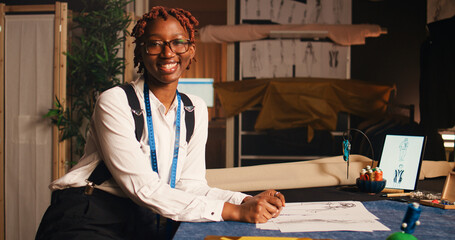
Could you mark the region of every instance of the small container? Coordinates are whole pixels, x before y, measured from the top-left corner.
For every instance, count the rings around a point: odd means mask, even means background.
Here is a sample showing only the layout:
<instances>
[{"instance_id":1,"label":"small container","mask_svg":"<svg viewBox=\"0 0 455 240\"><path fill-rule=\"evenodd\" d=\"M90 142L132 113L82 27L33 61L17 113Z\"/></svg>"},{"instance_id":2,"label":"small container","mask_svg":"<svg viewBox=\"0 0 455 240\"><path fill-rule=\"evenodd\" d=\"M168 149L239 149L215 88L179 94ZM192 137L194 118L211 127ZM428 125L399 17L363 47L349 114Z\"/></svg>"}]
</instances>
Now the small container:
<instances>
[{"instance_id":1,"label":"small container","mask_svg":"<svg viewBox=\"0 0 455 240\"><path fill-rule=\"evenodd\" d=\"M446 179L442 193L441 198L442 199L432 200L428 200L424 199L420 200L421 204L444 209L455 209L455 171L450 173L449 174Z\"/></svg>"},{"instance_id":2,"label":"small container","mask_svg":"<svg viewBox=\"0 0 455 240\"><path fill-rule=\"evenodd\" d=\"M356 184L357 186L360 191L369 193L374 194L381 192L384 189L386 184L386 180L384 179L381 181L374 181L362 180L359 178L356 179Z\"/></svg>"}]
</instances>

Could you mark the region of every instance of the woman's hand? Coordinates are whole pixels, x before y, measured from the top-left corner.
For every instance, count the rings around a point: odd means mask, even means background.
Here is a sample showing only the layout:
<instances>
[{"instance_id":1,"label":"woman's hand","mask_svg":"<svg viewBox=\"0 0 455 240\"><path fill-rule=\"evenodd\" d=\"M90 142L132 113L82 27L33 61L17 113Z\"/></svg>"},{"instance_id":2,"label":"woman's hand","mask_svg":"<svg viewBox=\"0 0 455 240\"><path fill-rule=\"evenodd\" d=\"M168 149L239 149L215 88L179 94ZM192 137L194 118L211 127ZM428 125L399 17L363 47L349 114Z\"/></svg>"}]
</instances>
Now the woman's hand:
<instances>
[{"instance_id":1,"label":"woman's hand","mask_svg":"<svg viewBox=\"0 0 455 240\"><path fill-rule=\"evenodd\" d=\"M267 190L256 195L255 197L258 196L272 196L280 199L282 203L282 207L286 206L285 205L285 198L283 194L275 190L269 189L271 190ZM244 203L253 197L248 196L248 197L245 198L242 203Z\"/></svg>"},{"instance_id":2,"label":"woman's hand","mask_svg":"<svg viewBox=\"0 0 455 240\"><path fill-rule=\"evenodd\" d=\"M274 190L268 190L263 192L252 197L246 197L241 205L234 205L229 203L225 203L222 214L223 219L226 220L238 221L254 223L265 223L270 219L274 217L278 216L282 208L285 204L285 200L284 195Z\"/></svg>"}]
</instances>

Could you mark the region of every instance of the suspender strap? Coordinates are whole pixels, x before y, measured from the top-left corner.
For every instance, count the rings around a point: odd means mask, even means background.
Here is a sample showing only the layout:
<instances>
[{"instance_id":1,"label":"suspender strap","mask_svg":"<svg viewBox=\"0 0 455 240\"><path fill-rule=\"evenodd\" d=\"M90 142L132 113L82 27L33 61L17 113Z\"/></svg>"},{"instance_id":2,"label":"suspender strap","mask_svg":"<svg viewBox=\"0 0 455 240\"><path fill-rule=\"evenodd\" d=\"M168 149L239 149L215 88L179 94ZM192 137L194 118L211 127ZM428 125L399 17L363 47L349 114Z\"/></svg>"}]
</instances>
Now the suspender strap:
<instances>
[{"instance_id":1,"label":"suspender strap","mask_svg":"<svg viewBox=\"0 0 455 240\"><path fill-rule=\"evenodd\" d=\"M93 187L94 187L93 184L95 185L99 185L101 184L112 177L111 173L110 173L105 164L104 161L100 161L96 168L94 170L91 174L87 180L88 186ZM88 190L89 189L86 189L86 194ZM87 194L90 195L92 194Z\"/></svg>"},{"instance_id":2,"label":"suspender strap","mask_svg":"<svg viewBox=\"0 0 455 240\"><path fill-rule=\"evenodd\" d=\"M120 85L120 86L125 92L127 96L128 102L131 109L135 124L135 132L136 138L139 143L140 140L143 132L144 124L144 119L142 115L143 113L138 99L134 89L132 85L130 84L123 84L125 85Z\"/></svg>"},{"instance_id":3,"label":"suspender strap","mask_svg":"<svg viewBox=\"0 0 455 240\"><path fill-rule=\"evenodd\" d=\"M144 126L144 119L142 115L142 110L138 99L134 89L132 85L128 84L120 85L120 86L125 92L127 96L128 102L131 109L135 124L135 133L137 141L140 141L142 134ZM105 165L104 161L100 161L99 163L87 180L88 186L86 189L86 194L90 194L93 190L94 184L99 185L113 176L111 174Z\"/></svg>"},{"instance_id":4,"label":"suspender strap","mask_svg":"<svg viewBox=\"0 0 455 240\"><path fill-rule=\"evenodd\" d=\"M185 114L185 121L187 134L186 135L186 140L188 144L194 132L195 123L194 108L194 107L192 102L189 97L185 94L180 92L181 99L184 104Z\"/></svg>"},{"instance_id":5,"label":"suspender strap","mask_svg":"<svg viewBox=\"0 0 455 240\"><path fill-rule=\"evenodd\" d=\"M120 86L125 92L127 96L128 102L131 109L135 124L135 133L137 141L140 141L143 132L144 126L144 120L141 107L133 86L129 84L121 85ZM101 185L105 181L111 178L112 176L105 164L104 161L100 161L99 163L87 180L88 184L86 190L86 194L90 195L94 188L94 185ZM195 123L194 108L192 102L186 94L180 93L183 104L184 102L185 116L185 122L187 131L186 138L187 144L193 135Z\"/></svg>"}]
</instances>

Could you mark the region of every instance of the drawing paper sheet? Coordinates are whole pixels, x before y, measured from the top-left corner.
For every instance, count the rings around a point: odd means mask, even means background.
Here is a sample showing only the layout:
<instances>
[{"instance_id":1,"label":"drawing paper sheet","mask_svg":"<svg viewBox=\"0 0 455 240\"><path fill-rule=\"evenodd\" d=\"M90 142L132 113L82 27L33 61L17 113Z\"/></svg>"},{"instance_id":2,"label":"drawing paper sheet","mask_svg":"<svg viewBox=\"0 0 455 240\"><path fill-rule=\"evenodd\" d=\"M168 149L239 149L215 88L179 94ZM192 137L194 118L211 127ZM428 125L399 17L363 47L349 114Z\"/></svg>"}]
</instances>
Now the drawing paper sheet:
<instances>
[{"instance_id":1,"label":"drawing paper sheet","mask_svg":"<svg viewBox=\"0 0 455 240\"><path fill-rule=\"evenodd\" d=\"M335 201L333 202L317 202L295 203L287 203L278 217L273 219L266 223L262 224L256 224L257 228L269 230L279 230L282 232L307 232L330 231L362 231L366 232L377 231L390 231L390 229L378 221L378 218L366 209L361 202L355 201Z\"/></svg>"},{"instance_id":2,"label":"drawing paper sheet","mask_svg":"<svg viewBox=\"0 0 455 240\"><path fill-rule=\"evenodd\" d=\"M304 1L282 0L240 0L240 13L241 21L246 20L266 20L280 24L309 24L313 23L324 24L351 24L352 20L352 4L351 0L308 0Z\"/></svg>"}]
</instances>

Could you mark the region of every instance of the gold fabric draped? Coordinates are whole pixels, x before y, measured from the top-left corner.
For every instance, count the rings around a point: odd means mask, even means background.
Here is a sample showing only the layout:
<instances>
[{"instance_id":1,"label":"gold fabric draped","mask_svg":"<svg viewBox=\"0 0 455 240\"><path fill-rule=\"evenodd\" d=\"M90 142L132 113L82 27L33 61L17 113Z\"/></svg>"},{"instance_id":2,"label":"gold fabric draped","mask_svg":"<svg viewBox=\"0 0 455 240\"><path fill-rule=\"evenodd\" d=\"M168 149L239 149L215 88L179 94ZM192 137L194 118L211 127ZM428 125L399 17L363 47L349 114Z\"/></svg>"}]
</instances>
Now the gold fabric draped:
<instances>
[{"instance_id":1,"label":"gold fabric draped","mask_svg":"<svg viewBox=\"0 0 455 240\"><path fill-rule=\"evenodd\" d=\"M213 78L215 83L226 81L225 79L226 73L226 67L225 44L211 43L204 43L197 40L196 43L196 53L195 57L196 61L191 63L190 68L186 71L184 73L182 77L185 78ZM219 110L220 106L219 102L215 98L214 107L208 108L209 115L209 119L222 117Z\"/></svg>"},{"instance_id":2,"label":"gold fabric draped","mask_svg":"<svg viewBox=\"0 0 455 240\"><path fill-rule=\"evenodd\" d=\"M233 116L254 106L260 104L261 109L255 124L255 130L282 129L306 126L310 129L308 139L312 140L312 130L335 130L338 112L345 112L365 118L376 117L385 114L390 95L395 86L377 85L356 80L324 79L294 78L292 79L260 79L221 83L216 83L214 86L226 115Z\"/></svg>"}]
</instances>

